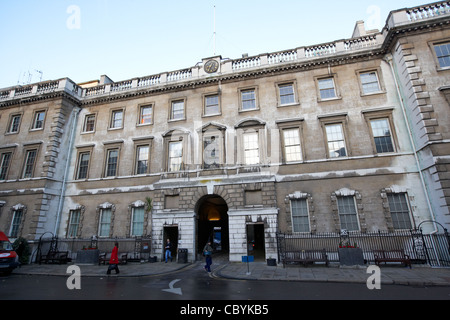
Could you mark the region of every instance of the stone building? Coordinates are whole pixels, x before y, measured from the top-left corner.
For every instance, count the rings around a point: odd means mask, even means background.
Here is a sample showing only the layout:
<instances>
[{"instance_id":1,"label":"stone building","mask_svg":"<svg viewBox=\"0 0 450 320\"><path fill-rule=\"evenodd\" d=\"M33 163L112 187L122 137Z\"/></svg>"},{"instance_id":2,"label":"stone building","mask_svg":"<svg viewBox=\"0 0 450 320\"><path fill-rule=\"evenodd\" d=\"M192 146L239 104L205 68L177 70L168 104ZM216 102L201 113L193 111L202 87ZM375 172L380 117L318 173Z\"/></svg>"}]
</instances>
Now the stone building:
<instances>
[{"instance_id":1,"label":"stone building","mask_svg":"<svg viewBox=\"0 0 450 320\"><path fill-rule=\"evenodd\" d=\"M220 56L207 57L191 68L117 82L103 75L99 81L80 84L65 79L0 90L2 140L0 144L0 228L13 237L22 236L35 240L47 231L68 238L152 236L152 253L161 256L165 239L170 238L180 248L188 249L189 259L194 261L208 239L213 239L232 261L239 261L253 242L255 258L275 257L277 253L276 233L335 232L345 229L351 232L390 231L415 228L428 220L449 226L449 187L450 121L448 114L450 95L450 4L446 1L391 12L382 31L366 31L363 22L358 21L350 39L237 59L226 59ZM432 232L438 225L424 224L425 231Z\"/></svg>"}]
</instances>

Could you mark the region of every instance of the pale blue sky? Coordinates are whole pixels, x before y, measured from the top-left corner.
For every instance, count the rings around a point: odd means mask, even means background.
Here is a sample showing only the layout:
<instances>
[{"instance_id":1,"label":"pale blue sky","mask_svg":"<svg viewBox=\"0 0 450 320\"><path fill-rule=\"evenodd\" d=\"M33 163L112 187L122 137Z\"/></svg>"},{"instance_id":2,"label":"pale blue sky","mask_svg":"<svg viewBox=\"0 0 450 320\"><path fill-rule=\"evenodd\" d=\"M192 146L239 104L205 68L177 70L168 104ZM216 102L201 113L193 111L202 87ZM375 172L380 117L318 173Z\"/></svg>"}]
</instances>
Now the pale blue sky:
<instances>
[{"instance_id":1,"label":"pale blue sky","mask_svg":"<svg viewBox=\"0 0 450 320\"><path fill-rule=\"evenodd\" d=\"M189 1L171 0L165 1L143 0L0 0L0 88L39 81L41 76L36 70L43 71L42 80L52 80L67 77L78 83L96 79L105 74L115 81L119 81L193 66L203 58L214 55L213 27L214 23L214 4L216 8L216 54L226 58L237 59L244 53L254 55L349 38L357 20L365 20L367 28L382 28L390 11L407 7L413 7L429 2L410 0L307 1L295 0L193 0Z\"/></svg>"}]
</instances>

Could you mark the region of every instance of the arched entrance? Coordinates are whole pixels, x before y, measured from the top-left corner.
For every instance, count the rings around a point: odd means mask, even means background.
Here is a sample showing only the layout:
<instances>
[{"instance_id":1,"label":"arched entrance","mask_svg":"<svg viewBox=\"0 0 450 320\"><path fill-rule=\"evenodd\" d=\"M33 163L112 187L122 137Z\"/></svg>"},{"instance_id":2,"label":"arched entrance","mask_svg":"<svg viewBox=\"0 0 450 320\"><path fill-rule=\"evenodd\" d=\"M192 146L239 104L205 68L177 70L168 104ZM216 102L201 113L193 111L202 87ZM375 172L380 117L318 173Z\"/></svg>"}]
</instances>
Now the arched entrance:
<instances>
[{"instance_id":1,"label":"arched entrance","mask_svg":"<svg viewBox=\"0 0 450 320\"><path fill-rule=\"evenodd\" d=\"M202 251L205 245L210 240L214 250L214 252L229 254L229 238L228 215L228 206L222 197L215 195L208 195L201 198L196 205L197 223L196 244L197 242L197 253L198 257L202 257Z\"/></svg>"}]
</instances>

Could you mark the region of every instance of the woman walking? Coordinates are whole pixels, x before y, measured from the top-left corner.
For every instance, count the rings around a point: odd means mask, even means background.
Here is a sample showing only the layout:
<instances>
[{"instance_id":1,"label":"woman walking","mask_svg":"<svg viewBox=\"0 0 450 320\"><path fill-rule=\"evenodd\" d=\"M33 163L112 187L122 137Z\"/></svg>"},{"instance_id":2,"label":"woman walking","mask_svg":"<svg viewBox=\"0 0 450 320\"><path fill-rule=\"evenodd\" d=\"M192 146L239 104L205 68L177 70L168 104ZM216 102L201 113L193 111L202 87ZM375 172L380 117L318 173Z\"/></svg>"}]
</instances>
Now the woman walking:
<instances>
[{"instance_id":1,"label":"woman walking","mask_svg":"<svg viewBox=\"0 0 450 320\"><path fill-rule=\"evenodd\" d=\"M111 274L111 270L115 270L117 275L120 272L118 266L119 262L118 257L118 242L115 242L115 245L112 251L107 272L108 275Z\"/></svg>"}]
</instances>

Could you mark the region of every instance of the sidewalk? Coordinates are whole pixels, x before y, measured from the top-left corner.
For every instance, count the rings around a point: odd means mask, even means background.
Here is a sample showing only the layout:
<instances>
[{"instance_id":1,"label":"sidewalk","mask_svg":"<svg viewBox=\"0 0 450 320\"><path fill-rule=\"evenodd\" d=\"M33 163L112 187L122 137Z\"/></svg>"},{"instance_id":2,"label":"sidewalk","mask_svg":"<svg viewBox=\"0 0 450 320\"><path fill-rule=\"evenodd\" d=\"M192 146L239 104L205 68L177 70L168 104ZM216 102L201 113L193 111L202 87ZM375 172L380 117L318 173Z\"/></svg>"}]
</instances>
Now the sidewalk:
<instances>
[{"instance_id":1,"label":"sidewalk","mask_svg":"<svg viewBox=\"0 0 450 320\"><path fill-rule=\"evenodd\" d=\"M225 278L256 280L275 280L317 282L324 282L357 283L366 284L368 279L373 272L367 273L367 266L344 267L334 266L327 267L323 266L315 266L305 267L298 265L294 265L283 267L282 265L272 266L268 266L263 262L255 262L248 265L245 263L230 263L221 268L217 268L213 273L217 276ZM381 278L381 284L390 284L420 286L449 286L450 290L450 268L434 268L422 266L415 266L411 269L400 266L386 267L380 266Z\"/></svg>"},{"instance_id":2,"label":"sidewalk","mask_svg":"<svg viewBox=\"0 0 450 320\"><path fill-rule=\"evenodd\" d=\"M220 261L213 261L211 277L244 280L269 280L321 282L361 283L365 284L372 273L367 273L367 267L312 266L308 267L297 265L286 266L285 268L280 264L276 266L267 266L266 262L237 263ZM381 284L390 284L420 286L450 286L450 268L436 268L418 265L411 269L400 266L381 266ZM116 276L113 270L110 276L131 277L160 275L175 272L185 268L197 268L202 269L203 262L189 263L185 264L173 262L166 263L162 262L148 263L131 262L119 266L120 274ZM62 265L52 264L32 264L23 266L14 270L13 274L70 276L71 272L67 273L67 269L71 264ZM79 265L82 276L106 276L108 265Z\"/></svg>"}]
</instances>

